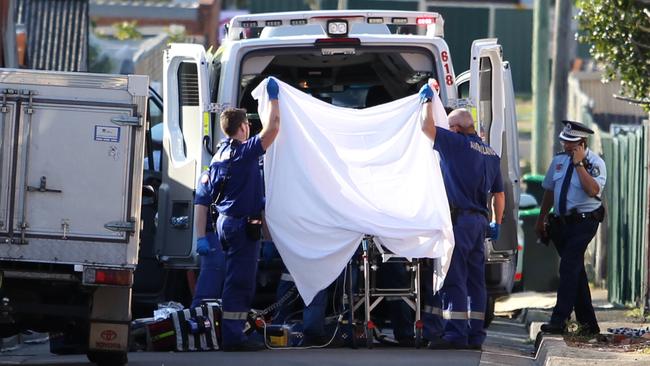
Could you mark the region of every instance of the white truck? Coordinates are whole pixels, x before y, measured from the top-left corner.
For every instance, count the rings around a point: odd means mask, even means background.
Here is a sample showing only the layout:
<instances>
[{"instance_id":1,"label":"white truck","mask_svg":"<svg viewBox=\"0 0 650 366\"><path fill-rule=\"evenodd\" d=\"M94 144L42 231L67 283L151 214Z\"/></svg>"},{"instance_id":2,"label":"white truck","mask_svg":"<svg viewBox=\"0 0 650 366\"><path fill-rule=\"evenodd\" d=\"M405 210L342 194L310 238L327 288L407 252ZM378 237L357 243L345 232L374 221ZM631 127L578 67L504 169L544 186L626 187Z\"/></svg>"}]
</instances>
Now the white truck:
<instances>
[{"instance_id":1,"label":"white truck","mask_svg":"<svg viewBox=\"0 0 650 366\"><path fill-rule=\"evenodd\" d=\"M69 337L77 335L91 360L100 364L113 365L126 363L131 315L131 289L138 258L144 146L148 77L47 72L0 69L0 299L0 338L27 329L54 333L61 332Z\"/></svg>"},{"instance_id":2,"label":"white truck","mask_svg":"<svg viewBox=\"0 0 650 366\"><path fill-rule=\"evenodd\" d=\"M258 105L249 93L265 78L271 75L331 104L354 108L365 108L417 93L420 87L431 77L440 82L442 100L448 107L470 107L477 118L477 129L501 157L506 196L506 210L499 241L486 241L486 276L490 295L488 309L493 305L494 297L511 291L516 264L519 179L518 137L510 65L502 59L502 50L496 39L475 40L471 46L470 70L456 75L452 56L444 39L444 19L437 13L422 12L346 10L272 13L235 16L228 25L226 38L215 55L207 54L203 46L191 44L172 44L165 54L164 79L164 115L161 184L158 193L158 223L155 247L159 257L170 267L191 264L195 234L192 229L192 202L195 183L201 171L209 165L214 147L222 136L218 123L218 112L229 106L248 109L255 134L262 127L255 113Z\"/></svg>"}]
</instances>

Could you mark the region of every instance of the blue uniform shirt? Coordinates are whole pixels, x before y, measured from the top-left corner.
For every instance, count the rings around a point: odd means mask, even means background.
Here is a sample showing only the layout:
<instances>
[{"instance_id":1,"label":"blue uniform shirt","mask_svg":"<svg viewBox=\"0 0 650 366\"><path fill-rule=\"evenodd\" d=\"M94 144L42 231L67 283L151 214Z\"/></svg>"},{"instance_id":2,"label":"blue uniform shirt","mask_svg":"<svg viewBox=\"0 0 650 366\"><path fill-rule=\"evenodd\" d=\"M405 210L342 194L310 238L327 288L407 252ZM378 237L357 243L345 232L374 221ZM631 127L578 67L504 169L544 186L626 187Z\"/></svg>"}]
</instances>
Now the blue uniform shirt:
<instances>
[{"instance_id":1,"label":"blue uniform shirt","mask_svg":"<svg viewBox=\"0 0 650 366\"><path fill-rule=\"evenodd\" d=\"M479 211L488 213L487 201L489 192L494 193L503 192L503 186L500 168L500 159L493 149L482 141L480 137L475 134L465 135L437 127L434 148L440 153L442 174L450 206L460 209Z\"/></svg>"},{"instance_id":2,"label":"blue uniform shirt","mask_svg":"<svg viewBox=\"0 0 650 366\"><path fill-rule=\"evenodd\" d=\"M589 173L597 182L600 188L597 197L589 197L582 187L578 174L575 168L574 168L567 194L567 202L566 206L567 212L576 209L579 213L590 212L598 208L601 204L600 197L604 188L606 180L606 169L604 161L596 154L587 149L586 152L586 159L588 162L585 167ZM568 168L568 164L572 164L572 157L566 153L560 153L553 158L542 184L543 188L554 192L554 206L556 211L559 206L559 198L563 181Z\"/></svg>"},{"instance_id":3,"label":"blue uniform shirt","mask_svg":"<svg viewBox=\"0 0 650 366\"><path fill-rule=\"evenodd\" d=\"M194 203L209 206L216 198L220 184L226 174L231 175L224 188L224 196L217 208L219 213L234 217L256 216L260 214L264 206L263 195L263 185L259 167L259 159L264 153L259 136L255 136L242 143L235 142L232 146L227 139L223 140L220 148L212 159L209 170L204 172L201 176L197 188ZM232 158L230 152L233 147Z\"/></svg>"}]
</instances>

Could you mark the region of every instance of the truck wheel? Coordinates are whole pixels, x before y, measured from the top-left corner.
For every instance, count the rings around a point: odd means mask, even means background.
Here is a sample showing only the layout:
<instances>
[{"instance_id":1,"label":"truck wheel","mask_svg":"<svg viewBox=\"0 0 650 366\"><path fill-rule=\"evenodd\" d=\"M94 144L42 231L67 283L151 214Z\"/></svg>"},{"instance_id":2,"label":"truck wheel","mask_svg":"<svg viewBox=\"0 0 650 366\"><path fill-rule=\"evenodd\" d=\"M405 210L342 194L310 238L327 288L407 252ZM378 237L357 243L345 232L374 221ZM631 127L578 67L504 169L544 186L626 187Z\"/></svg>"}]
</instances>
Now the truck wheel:
<instances>
[{"instance_id":1,"label":"truck wheel","mask_svg":"<svg viewBox=\"0 0 650 366\"><path fill-rule=\"evenodd\" d=\"M485 312L484 327L485 328L487 329L490 325L494 318L494 311L495 301L494 297L488 295L487 300L486 308Z\"/></svg>"},{"instance_id":2,"label":"truck wheel","mask_svg":"<svg viewBox=\"0 0 650 366\"><path fill-rule=\"evenodd\" d=\"M94 351L90 351L86 354L89 361L94 363L100 366L108 366L112 365L117 366L122 366L127 364L128 360L127 353L117 352Z\"/></svg>"}]
</instances>

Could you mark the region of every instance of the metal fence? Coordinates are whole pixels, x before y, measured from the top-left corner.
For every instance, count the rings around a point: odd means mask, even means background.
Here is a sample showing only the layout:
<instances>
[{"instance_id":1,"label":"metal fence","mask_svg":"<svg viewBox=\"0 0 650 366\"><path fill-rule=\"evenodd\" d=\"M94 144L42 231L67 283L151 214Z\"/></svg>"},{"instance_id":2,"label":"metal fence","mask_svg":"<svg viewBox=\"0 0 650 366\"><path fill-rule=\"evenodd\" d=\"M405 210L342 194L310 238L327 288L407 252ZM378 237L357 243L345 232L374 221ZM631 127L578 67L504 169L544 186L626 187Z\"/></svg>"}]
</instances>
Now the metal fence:
<instances>
[{"instance_id":1,"label":"metal fence","mask_svg":"<svg viewBox=\"0 0 650 366\"><path fill-rule=\"evenodd\" d=\"M642 116L648 116L637 106L631 106L612 97L612 93L618 90L617 84L609 85L601 84L599 73L573 73L569 79L568 118L586 123L596 131L595 137L590 140L590 150L603 155L607 171L607 181L603 197L603 201L608 211L605 222L600 226L598 234L588 249L585 260L589 278L598 284L605 285L608 290L609 301L617 305L634 306L644 305L648 295L649 221L650 217L648 184L650 156L650 122L638 123ZM615 124L624 120L630 120L632 124ZM603 120L603 115L610 116Z\"/></svg>"},{"instance_id":2,"label":"metal fence","mask_svg":"<svg viewBox=\"0 0 650 366\"><path fill-rule=\"evenodd\" d=\"M24 25L27 37L27 60L28 68L32 69L62 71L87 71L88 37L89 32L88 25L88 0L18 0L16 24Z\"/></svg>"},{"instance_id":3,"label":"metal fence","mask_svg":"<svg viewBox=\"0 0 650 366\"><path fill-rule=\"evenodd\" d=\"M646 122L641 126L619 125L612 125L610 134L603 137L602 142L604 157L608 170L608 186L605 191L607 197L609 213L607 223L607 262L608 266L607 285L610 301L617 304L638 306L644 304L647 296L648 276L648 163L650 151L647 143L650 136L650 123Z\"/></svg>"}]
</instances>

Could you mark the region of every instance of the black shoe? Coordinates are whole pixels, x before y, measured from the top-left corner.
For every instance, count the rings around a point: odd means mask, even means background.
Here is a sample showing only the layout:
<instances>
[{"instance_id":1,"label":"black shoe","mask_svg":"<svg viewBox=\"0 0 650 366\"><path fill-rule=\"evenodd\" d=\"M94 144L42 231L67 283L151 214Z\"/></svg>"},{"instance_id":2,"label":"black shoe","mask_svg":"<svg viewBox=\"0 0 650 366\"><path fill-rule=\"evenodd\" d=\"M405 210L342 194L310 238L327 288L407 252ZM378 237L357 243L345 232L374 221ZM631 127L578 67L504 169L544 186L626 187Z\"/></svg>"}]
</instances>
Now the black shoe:
<instances>
[{"instance_id":1,"label":"black shoe","mask_svg":"<svg viewBox=\"0 0 650 366\"><path fill-rule=\"evenodd\" d=\"M257 351L264 350L267 348L263 343L248 341L239 344L224 346L222 350L226 352L252 352Z\"/></svg>"},{"instance_id":2,"label":"black shoe","mask_svg":"<svg viewBox=\"0 0 650 366\"><path fill-rule=\"evenodd\" d=\"M468 349L467 345L450 342L442 338L438 338L429 342L428 349L437 350L451 350Z\"/></svg>"},{"instance_id":3,"label":"black shoe","mask_svg":"<svg viewBox=\"0 0 650 366\"><path fill-rule=\"evenodd\" d=\"M565 326L563 325L551 323L546 323L541 326L541 331L545 333L554 334L560 334L560 335L565 333Z\"/></svg>"},{"instance_id":4,"label":"black shoe","mask_svg":"<svg viewBox=\"0 0 650 366\"><path fill-rule=\"evenodd\" d=\"M579 332L581 335L594 337L599 335L600 333L600 329L598 325L596 324L583 324L580 326L580 330Z\"/></svg>"}]
</instances>

